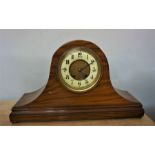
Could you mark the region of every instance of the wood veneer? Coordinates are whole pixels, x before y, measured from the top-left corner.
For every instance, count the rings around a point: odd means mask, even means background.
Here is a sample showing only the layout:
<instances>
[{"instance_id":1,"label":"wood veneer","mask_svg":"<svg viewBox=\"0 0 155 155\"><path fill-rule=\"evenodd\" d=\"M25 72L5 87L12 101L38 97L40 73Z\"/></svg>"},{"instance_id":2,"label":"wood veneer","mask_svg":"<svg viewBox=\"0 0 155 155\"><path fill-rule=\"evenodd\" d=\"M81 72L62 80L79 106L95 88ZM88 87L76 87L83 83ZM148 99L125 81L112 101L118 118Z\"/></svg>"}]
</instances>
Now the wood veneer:
<instances>
[{"instance_id":1,"label":"wood veneer","mask_svg":"<svg viewBox=\"0 0 155 155\"><path fill-rule=\"evenodd\" d=\"M47 121L77 120L81 120L86 119L84 120L111 118L121 118L138 117L142 117L144 113L142 106L142 104L131 95L127 92L123 91L113 88L110 80L109 71L109 67L108 62L106 57L100 48L92 42L80 40L76 40L78 41L73 41L63 45L54 53L52 60L50 72L49 79L46 85L42 88L34 92L30 93L24 94L21 98L12 109L12 111L10 115L10 119L12 123L19 122ZM103 68L102 76L96 87L89 91L84 93L74 93L68 90L62 86L59 80L57 73L58 73L57 68L58 62L61 55L67 50L71 48L77 47L78 46L84 46L90 48L100 57L100 61Z\"/></svg>"}]
</instances>

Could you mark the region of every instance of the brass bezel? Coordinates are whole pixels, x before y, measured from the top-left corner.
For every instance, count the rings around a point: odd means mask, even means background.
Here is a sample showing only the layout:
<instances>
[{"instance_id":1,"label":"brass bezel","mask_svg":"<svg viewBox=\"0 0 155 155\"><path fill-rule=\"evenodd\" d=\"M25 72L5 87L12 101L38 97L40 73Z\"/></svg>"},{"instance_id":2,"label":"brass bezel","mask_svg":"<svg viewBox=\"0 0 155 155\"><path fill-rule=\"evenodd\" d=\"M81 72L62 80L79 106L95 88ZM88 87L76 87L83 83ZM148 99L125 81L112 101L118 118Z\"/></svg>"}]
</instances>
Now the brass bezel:
<instances>
[{"instance_id":1,"label":"brass bezel","mask_svg":"<svg viewBox=\"0 0 155 155\"><path fill-rule=\"evenodd\" d=\"M83 46L79 46L66 50L60 58L58 64L58 78L61 84L67 89L73 92L78 93L83 93L88 91L95 87L100 80L102 75L102 72L103 68L102 68L99 56L91 49ZM61 70L61 66L62 62L67 55L71 55L69 54L71 53L75 50L78 50L76 49L80 49L87 53L88 53L94 57L97 63L98 67L98 73L92 85L89 87L81 89L75 89L71 87L69 87L71 86L67 84L62 77Z\"/></svg>"}]
</instances>

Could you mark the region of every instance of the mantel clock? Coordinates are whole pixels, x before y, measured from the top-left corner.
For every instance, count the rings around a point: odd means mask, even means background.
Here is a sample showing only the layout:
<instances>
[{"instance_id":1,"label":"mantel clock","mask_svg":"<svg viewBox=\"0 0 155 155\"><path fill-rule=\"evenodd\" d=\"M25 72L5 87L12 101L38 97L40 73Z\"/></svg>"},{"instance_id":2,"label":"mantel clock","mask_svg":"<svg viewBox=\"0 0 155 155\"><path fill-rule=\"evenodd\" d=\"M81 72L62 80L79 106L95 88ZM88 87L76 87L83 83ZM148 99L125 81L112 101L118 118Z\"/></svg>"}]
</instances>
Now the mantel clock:
<instances>
[{"instance_id":1,"label":"mantel clock","mask_svg":"<svg viewBox=\"0 0 155 155\"><path fill-rule=\"evenodd\" d=\"M109 118L121 118L138 117L142 117L144 113L141 103L132 96L132 95L125 91L119 90L113 87L110 79L109 72L109 67L107 59L104 53L98 46L91 42L82 40L75 40L77 41L72 41L61 46L54 54L52 59L50 72L49 79L46 85L40 89L36 91L29 93L24 94L21 98L12 109L10 116L10 120L14 123L19 122L51 121L59 121L82 120L102 119Z\"/></svg>"}]
</instances>

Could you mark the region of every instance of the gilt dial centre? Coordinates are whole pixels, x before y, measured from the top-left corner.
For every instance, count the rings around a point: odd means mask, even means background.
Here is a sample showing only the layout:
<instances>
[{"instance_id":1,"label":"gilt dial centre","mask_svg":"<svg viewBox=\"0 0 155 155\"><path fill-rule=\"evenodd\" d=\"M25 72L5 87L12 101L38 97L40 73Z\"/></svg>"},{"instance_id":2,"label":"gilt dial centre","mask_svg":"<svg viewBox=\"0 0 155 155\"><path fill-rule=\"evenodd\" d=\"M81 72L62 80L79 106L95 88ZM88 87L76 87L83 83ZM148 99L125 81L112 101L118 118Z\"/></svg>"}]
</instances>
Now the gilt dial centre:
<instances>
[{"instance_id":1,"label":"gilt dial centre","mask_svg":"<svg viewBox=\"0 0 155 155\"><path fill-rule=\"evenodd\" d=\"M70 74L74 79L79 80L83 80L88 77L88 76L90 73L90 67L88 63L86 61L82 60L77 60L73 62L70 66L69 70Z\"/></svg>"}]
</instances>

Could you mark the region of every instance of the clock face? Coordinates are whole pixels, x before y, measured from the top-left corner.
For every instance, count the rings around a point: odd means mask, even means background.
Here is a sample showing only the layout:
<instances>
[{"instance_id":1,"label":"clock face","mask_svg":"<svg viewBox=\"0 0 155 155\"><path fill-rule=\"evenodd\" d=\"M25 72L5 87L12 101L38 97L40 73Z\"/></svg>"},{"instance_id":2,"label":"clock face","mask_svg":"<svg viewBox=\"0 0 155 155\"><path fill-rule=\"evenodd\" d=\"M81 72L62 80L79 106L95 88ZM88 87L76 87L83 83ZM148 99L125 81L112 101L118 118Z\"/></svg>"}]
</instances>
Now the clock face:
<instances>
[{"instance_id":1,"label":"clock face","mask_svg":"<svg viewBox=\"0 0 155 155\"><path fill-rule=\"evenodd\" d=\"M72 91L77 92L85 92L89 90L95 86L99 80L101 76L101 66L99 58L95 53L94 51L88 48L82 47L78 47L74 48L65 52L60 59L58 67L58 74L60 81L63 85L63 86Z\"/></svg>"}]
</instances>

